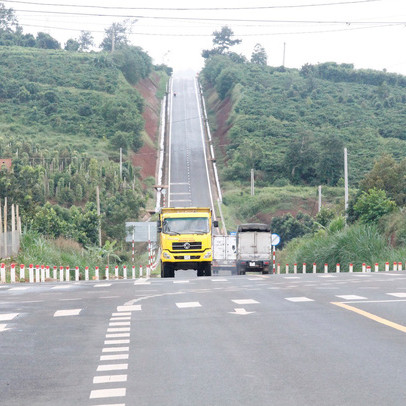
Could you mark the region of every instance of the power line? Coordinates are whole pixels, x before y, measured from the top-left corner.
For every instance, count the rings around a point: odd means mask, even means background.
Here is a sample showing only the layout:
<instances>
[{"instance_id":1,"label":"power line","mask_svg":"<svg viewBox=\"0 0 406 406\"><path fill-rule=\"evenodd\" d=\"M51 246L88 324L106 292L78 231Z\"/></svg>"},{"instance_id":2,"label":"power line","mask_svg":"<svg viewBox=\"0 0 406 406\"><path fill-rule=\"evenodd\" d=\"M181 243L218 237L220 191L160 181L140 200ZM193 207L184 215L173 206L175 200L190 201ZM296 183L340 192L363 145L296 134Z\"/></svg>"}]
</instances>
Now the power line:
<instances>
[{"instance_id":1,"label":"power line","mask_svg":"<svg viewBox=\"0 0 406 406\"><path fill-rule=\"evenodd\" d=\"M236 7L208 7L186 8L173 7L169 8L163 7L129 7L107 6L80 5L68 4L59 4L36 2L31 2L15 0L10 0L5 3L15 3L33 5L81 8L89 8L121 10L138 10L161 11L208 11L231 10L253 10L276 9L297 8L318 7L342 5L376 2L382 0L361 0L343 1L328 3L315 3L299 5L262 6Z\"/></svg>"}]
</instances>

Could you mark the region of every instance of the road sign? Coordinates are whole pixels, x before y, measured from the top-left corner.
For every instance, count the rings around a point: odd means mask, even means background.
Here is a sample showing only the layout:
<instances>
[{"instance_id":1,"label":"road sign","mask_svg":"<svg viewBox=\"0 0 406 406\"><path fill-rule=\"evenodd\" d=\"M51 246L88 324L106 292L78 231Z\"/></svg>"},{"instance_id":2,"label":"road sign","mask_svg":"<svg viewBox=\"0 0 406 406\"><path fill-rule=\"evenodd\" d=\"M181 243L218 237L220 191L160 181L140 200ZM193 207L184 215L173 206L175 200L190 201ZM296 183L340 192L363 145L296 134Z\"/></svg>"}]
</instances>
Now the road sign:
<instances>
[{"instance_id":1,"label":"road sign","mask_svg":"<svg viewBox=\"0 0 406 406\"><path fill-rule=\"evenodd\" d=\"M280 242L280 236L277 234L272 234L271 237L271 242L272 246L277 246Z\"/></svg>"}]
</instances>

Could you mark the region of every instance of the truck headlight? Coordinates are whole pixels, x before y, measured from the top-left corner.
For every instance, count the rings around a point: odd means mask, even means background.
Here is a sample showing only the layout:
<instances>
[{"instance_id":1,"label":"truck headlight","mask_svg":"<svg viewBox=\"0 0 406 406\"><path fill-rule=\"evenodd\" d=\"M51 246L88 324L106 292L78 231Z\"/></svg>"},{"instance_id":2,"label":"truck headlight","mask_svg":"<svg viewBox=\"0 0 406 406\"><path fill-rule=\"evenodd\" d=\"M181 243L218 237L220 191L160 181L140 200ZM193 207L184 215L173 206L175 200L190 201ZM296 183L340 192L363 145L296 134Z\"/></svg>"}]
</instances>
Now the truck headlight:
<instances>
[{"instance_id":1,"label":"truck headlight","mask_svg":"<svg viewBox=\"0 0 406 406\"><path fill-rule=\"evenodd\" d=\"M207 251L204 256L203 258L206 259L211 257L212 253L211 251Z\"/></svg>"},{"instance_id":2,"label":"truck headlight","mask_svg":"<svg viewBox=\"0 0 406 406\"><path fill-rule=\"evenodd\" d=\"M169 255L168 253L164 251L163 253L163 257L166 259L171 259L170 253Z\"/></svg>"}]
</instances>

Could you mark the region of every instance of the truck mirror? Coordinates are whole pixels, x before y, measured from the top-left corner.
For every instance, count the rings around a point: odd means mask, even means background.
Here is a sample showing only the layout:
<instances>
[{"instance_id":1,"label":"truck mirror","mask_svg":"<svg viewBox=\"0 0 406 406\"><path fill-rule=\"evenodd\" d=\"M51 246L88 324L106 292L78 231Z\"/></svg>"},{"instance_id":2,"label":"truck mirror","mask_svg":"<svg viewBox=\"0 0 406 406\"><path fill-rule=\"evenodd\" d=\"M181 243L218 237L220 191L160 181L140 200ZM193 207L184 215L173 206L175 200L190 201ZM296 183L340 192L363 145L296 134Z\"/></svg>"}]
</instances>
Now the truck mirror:
<instances>
[{"instance_id":1,"label":"truck mirror","mask_svg":"<svg viewBox=\"0 0 406 406\"><path fill-rule=\"evenodd\" d=\"M213 227L217 228L218 226L218 221L216 220L214 221L213 222Z\"/></svg>"},{"instance_id":2,"label":"truck mirror","mask_svg":"<svg viewBox=\"0 0 406 406\"><path fill-rule=\"evenodd\" d=\"M157 232L160 233L162 231L161 222L160 220L157 220Z\"/></svg>"}]
</instances>

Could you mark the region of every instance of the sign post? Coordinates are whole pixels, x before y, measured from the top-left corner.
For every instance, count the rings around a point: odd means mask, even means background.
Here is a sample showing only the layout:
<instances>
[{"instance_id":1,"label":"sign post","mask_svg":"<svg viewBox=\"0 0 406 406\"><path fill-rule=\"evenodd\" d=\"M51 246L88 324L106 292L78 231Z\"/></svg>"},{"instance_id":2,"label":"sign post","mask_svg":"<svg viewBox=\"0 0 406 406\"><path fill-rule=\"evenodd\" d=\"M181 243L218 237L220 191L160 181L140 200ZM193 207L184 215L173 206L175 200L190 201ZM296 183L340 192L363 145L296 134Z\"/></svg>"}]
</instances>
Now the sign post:
<instances>
[{"instance_id":1,"label":"sign post","mask_svg":"<svg viewBox=\"0 0 406 406\"><path fill-rule=\"evenodd\" d=\"M277 273L276 272L276 246L280 243L280 239L279 235L275 234L272 234L271 237L272 252L273 266L273 274Z\"/></svg>"}]
</instances>

